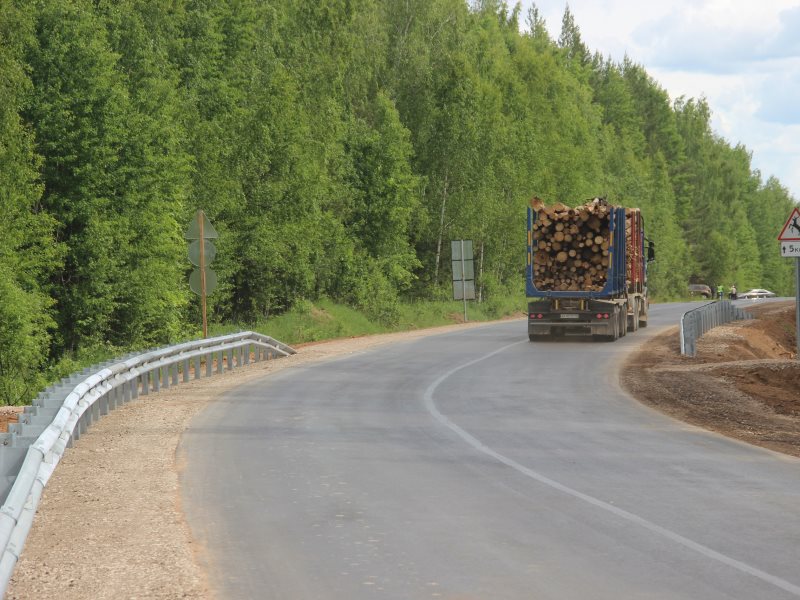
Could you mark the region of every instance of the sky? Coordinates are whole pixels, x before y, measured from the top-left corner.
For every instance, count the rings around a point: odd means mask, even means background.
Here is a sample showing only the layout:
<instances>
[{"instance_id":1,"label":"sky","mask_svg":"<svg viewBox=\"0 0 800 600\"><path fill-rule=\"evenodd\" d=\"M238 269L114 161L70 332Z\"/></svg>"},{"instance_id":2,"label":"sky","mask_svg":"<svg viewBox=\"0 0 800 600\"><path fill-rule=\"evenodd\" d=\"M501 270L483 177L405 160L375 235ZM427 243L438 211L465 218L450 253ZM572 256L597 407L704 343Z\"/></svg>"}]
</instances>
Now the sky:
<instances>
[{"instance_id":1,"label":"sky","mask_svg":"<svg viewBox=\"0 0 800 600\"><path fill-rule=\"evenodd\" d=\"M619 62L626 56L643 67L673 99L705 97L711 110L713 131L732 145L742 144L752 153L752 168L760 170L763 182L774 175L796 200L800 202L800 0L568 0L569 7L585 45L591 50ZM535 2L553 40L559 37L566 0L520 0L522 7L521 22L525 22L529 7Z\"/></svg>"}]
</instances>

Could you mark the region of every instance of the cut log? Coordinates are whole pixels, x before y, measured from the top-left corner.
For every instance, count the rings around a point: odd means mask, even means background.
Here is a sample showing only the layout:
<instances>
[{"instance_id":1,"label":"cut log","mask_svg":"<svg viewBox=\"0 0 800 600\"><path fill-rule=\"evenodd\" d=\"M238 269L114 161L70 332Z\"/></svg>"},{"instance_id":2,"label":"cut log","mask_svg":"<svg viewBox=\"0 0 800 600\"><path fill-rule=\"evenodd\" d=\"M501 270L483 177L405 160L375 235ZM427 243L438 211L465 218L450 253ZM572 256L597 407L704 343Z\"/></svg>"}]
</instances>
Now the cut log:
<instances>
[{"instance_id":1,"label":"cut log","mask_svg":"<svg viewBox=\"0 0 800 600\"><path fill-rule=\"evenodd\" d=\"M539 290L601 291L606 282L609 250L610 246L609 207L605 200L595 198L573 209L560 203L547 206L538 198L532 198L531 205L536 214L532 231L532 244L535 250L534 265L534 283Z\"/></svg>"}]
</instances>

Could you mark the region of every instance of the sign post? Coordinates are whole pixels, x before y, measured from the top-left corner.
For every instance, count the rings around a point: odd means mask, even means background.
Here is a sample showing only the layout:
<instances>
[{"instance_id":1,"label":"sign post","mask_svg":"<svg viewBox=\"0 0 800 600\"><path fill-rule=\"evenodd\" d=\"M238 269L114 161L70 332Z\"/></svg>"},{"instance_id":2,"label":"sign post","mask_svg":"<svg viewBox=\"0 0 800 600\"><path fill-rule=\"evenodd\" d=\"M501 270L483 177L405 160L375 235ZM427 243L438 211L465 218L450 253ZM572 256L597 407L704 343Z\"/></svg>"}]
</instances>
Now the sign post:
<instances>
[{"instance_id":1,"label":"sign post","mask_svg":"<svg viewBox=\"0 0 800 600\"><path fill-rule=\"evenodd\" d=\"M473 255L473 249L472 240L453 240L451 243L451 251L453 282L453 292L455 300L463 299L464 305L464 321L468 322L467 309L467 299L475 299Z\"/></svg>"},{"instance_id":2,"label":"sign post","mask_svg":"<svg viewBox=\"0 0 800 600\"><path fill-rule=\"evenodd\" d=\"M800 209L795 207L783 227L777 239L781 242L781 255L785 257L795 257L795 283L796 305L796 358L800 361Z\"/></svg>"},{"instance_id":3,"label":"sign post","mask_svg":"<svg viewBox=\"0 0 800 600\"><path fill-rule=\"evenodd\" d=\"M189 244L188 255L190 262L199 268L192 271L189 279L190 289L201 297L202 326L203 338L208 337L207 326L207 295L213 292L217 285L217 277L215 272L208 267L215 257L216 249L210 240L219 236L202 210L198 210L189 226L185 239L195 240Z\"/></svg>"}]
</instances>

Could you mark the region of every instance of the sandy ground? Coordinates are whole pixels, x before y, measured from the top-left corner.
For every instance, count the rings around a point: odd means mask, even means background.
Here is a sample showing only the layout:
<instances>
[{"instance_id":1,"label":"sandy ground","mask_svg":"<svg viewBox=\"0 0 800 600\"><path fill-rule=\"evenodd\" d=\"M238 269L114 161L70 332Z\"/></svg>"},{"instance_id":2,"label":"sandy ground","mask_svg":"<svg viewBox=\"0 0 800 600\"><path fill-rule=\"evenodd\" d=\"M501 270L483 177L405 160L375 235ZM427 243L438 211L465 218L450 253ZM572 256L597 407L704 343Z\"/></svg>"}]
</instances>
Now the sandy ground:
<instances>
[{"instance_id":1,"label":"sandy ground","mask_svg":"<svg viewBox=\"0 0 800 600\"><path fill-rule=\"evenodd\" d=\"M406 340L481 324L463 325L305 345L296 356L260 363L141 398L100 419L65 455L49 483L6 597L10 599L212 598L198 562L195 548L182 514L178 490L180 466L175 458L180 436L193 416L215 399L238 385L294 365L360 351L397 340ZM800 457L800 366L794 357L794 303L764 305L754 310L762 319L718 327L702 338L696 360L678 355L677 329L669 330L650 341L641 352L633 353L622 371L621 383L632 395L674 417Z\"/></svg>"},{"instance_id":2,"label":"sandy ground","mask_svg":"<svg viewBox=\"0 0 800 600\"><path fill-rule=\"evenodd\" d=\"M739 321L715 328L699 339L696 358L683 357L679 353L679 335L677 327L668 330L646 344L642 352L632 354L621 372L621 383L628 392L640 401L676 418L741 440L780 452L800 457L800 361L796 360L795 302L770 302L746 308L757 318L749 321Z\"/></svg>"}]
</instances>

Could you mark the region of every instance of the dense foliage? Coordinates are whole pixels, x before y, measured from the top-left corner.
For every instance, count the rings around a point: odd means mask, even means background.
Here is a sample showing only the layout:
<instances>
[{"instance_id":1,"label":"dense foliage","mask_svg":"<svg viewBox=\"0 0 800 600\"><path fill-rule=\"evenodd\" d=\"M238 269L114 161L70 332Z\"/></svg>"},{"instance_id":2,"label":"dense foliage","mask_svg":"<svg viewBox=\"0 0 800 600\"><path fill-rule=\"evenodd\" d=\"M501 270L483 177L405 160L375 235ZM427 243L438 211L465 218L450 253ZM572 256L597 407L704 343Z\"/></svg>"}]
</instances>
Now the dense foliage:
<instances>
[{"instance_id":1,"label":"dense foliage","mask_svg":"<svg viewBox=\"0 0 800 600\"><path fill-rule=\"evenodd\" d=\"M220 234L215 265L221 286L210 299L213 319L219 322L260 319L283 312L300 301L325 297L349 304L389 324L397 319L399 301L449 295L449 239L473 238L481 299L522 290L525 208L531 196L575 205L600 194L615 203L641 207L658 251L650 289L661 298L682 296L690 279L791 292L791 263L778 257L774 236L795 202L776 179L762 180L744 146L733 147L710 130L710 106L702 99L671 99L642 67L628 60L618 64L588 51L568 9L558 38L552 40L535 7L526 17L527 32L521 32L519 11L498 0L306 0L3 0L0 11L0 400L17 402L38 385L38 372L61 356L103 347L140 347L173 340L197 320L197 303L188 290L185 230L193 213L202 207Z\"/></svg>"}]
</instances>

